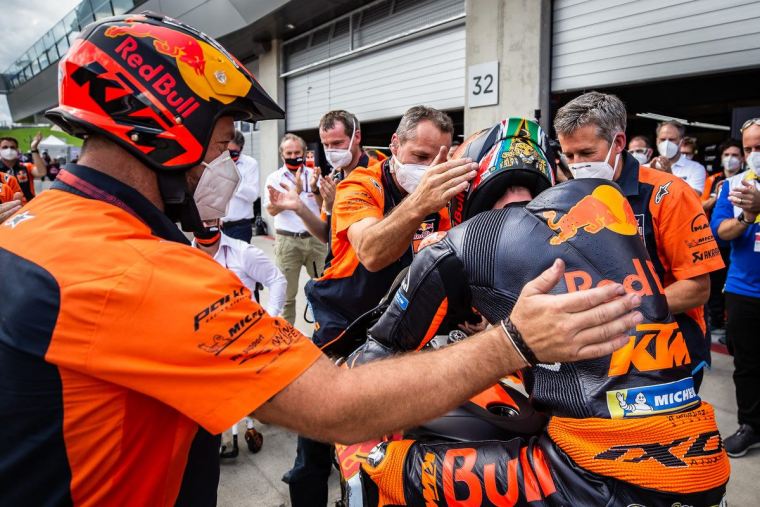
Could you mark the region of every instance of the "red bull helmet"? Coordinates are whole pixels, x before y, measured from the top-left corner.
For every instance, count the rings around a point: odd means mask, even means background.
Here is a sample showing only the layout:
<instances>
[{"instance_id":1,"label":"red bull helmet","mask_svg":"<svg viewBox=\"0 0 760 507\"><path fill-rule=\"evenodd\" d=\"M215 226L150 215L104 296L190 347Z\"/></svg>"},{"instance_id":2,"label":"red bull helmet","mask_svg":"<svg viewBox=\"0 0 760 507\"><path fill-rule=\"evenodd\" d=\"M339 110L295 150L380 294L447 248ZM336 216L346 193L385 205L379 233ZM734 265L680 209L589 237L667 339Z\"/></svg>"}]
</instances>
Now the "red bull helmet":
<instances>
[{"instance_id":1,"label":"red bull helmet","mask_svg":"<svg viewBox=\"0 0 760 507\"><path fill-rule=\"evenodd\" d=\"M179 21L153 13L145 12L103 19L87 26L59 63L59 106L47 112L46 116L69 134L80 136L96 133L111 139L153 169L160 173L190 169L202 162L214 125L220 116L230 115L239 120L255 121L264 119L283 118L284 112L267 94L246 68L213 39Z\"/></svg>"},{"instance_id":2,"label":"red bull helmet","mask_svg":"<svg viewBox=\"0 0 760 507\"><path fill-rule=\"evenodd\" d=\"M468 189L454 198L451 204L451 212L452 222L456 225L481 212L491 209L496 201L503 195L509 186L522 186L528 188L533 197L555 184L553 151L548 138L537 122L521 117L511 117L501 121L492 127L473 134L458 147L451 158L469 158L479 163L476 177L472 180Z\"/></svg>"}]
</instances>

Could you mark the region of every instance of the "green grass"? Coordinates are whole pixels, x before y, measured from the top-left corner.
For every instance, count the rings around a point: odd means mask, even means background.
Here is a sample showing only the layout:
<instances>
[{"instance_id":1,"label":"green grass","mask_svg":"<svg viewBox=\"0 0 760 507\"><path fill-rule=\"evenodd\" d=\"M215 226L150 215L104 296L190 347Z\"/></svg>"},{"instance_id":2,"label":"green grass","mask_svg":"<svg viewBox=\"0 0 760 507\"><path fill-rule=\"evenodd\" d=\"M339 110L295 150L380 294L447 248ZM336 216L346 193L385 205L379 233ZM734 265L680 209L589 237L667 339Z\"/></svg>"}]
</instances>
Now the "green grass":
<instances>
[{"instance_id":1,"label":"green grass","mask_svg":"<svg viewBox=\"0 0 760 507\"><path fill-rule=\"evenodd\" d=\"M82 146L82 140L59 131L52 131L52 127L32 127L14 128L10 129L0 128L0 137L13 137L18 139L20 145L18 149L22 152L28 152L30 149L30 144L34 136L38 132L42 132L43 140L51 134L67 143L71 145L78 146Z\"/></svg>"}]
</instances>

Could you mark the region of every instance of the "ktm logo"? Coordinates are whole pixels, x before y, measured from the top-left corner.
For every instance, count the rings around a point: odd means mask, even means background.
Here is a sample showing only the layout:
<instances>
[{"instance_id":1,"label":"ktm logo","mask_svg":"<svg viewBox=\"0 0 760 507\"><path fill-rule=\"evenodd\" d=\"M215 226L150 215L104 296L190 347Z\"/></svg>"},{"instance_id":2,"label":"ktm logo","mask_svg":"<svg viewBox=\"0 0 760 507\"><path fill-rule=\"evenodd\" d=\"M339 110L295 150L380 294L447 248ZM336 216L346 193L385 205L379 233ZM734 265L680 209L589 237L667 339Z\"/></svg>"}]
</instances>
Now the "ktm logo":
<instances>
[{"instance_id":1,"label":"ktm logo","mask_svg":"<svg viewBox=\"0 0 760 507\"><path fill-rule=\"evenodd\" d=\"M558 234L550 239L550 244L558 245L577 235L578 231L583 230L590 234L595 234L606 228L618 234L631 236L638 233L638 225L633 211L624 196L612 186L606 185L600 185L589 195L584 197L559 219L555 221L557 211L548 211L543 213L548 226Z\"/></svg>"},{"instance_id":2,"label":"ktm logo","mask_svg":"<svg viewBox=\"0 0 760 507\"><path fill-rule=\"evenodd\" d=\"M649 323L639 324L636 328L637 334L629 337L629 343L612 354L608 375L612 376L625 375L634 367L638 371L652 371L671 368L691 363L690 356L683 336L676 322L670 323Z\"/></svg>"},{"instance_id":3,"label":"ktm logo","mask_svg":"<svg viewBox=\"0 0 760 507\"><path fill-rule=\"evenodd\" d=\"M426 507L436 507L439 500L439 497L437 487L437 477L436 454L428 452L425 456L422 466L421 477L422 492Z\"/></svg>"},{"instance_id":4,"label":"ktm logo","mask_svg":"<svg viewBox=\"0 0 760 507\"><path fill-rule=\"evenodd\" d=\"M614 446L596 455L594 459L601 460L616 461L622 458L622 462L639 463L649 460L654 460L667 467L676 468L689 466L688 460L721 454L723 449L723 443L718 431L714 430L700 434L695 437L691 436L678 438L668 443L654 443Z\"/></svg>"}]
</instances>

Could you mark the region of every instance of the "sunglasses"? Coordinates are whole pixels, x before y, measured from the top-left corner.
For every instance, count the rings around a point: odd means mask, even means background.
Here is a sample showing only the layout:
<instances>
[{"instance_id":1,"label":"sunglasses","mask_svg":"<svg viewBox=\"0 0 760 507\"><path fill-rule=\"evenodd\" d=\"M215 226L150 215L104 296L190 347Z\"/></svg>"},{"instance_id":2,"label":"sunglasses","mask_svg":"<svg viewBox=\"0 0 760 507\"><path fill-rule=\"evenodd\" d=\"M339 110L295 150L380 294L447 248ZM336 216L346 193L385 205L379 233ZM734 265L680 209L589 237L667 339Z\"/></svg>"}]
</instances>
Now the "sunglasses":
<instances>
[{"instance_id":1,"label":"sunglasses","mask_svg":"<svg viewBox=\"0 0 760 507\"><path fill-rule=\"evenodd\" d=\"M747 120L742 126L739 133L742 133L748 128L752 125L760 125L760 118L754 118Z\"/></svg>"}]
</instances>

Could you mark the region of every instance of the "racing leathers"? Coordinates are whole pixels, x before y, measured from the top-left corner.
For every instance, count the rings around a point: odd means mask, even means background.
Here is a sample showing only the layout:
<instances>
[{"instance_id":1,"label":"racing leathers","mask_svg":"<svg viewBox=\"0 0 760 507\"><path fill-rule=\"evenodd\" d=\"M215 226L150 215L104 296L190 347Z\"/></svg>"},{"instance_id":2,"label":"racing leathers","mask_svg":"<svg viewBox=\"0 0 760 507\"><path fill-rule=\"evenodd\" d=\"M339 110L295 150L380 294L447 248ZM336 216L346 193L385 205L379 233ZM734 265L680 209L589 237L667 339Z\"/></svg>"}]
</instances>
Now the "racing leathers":
<instances>
[{"instance_id":1,"label":"racing leathers","mask_svg":"<svg viewBox=\"0 0 760 507\"><path fill-rule=\"evenodd\" d=\"M539 364L522 372L533 405L551 417L543 434L527 439L457 443L404 440L381 444L369 457L362 471L372 503L379 505L668 505L718 505L722 500L729 474L729 465L710 405L700 399L693 387L689 346L668 309L665 294L639 235L637 221L628 203L615 184L598 178L572 181L546 190L531 202L482 213L446 233L437 233L418 254L387 311L369 331L370 339L349 361L357 364L401 350L418 350L430 340L444 320L464 320L473 307L493 325L509 315L524 285L561 257L566 264L565 275L551 293L575 292L615 281L641 296L644 320L631 331L628 344L609 356L572 363Z\"/></svg>"}]
</instances>

